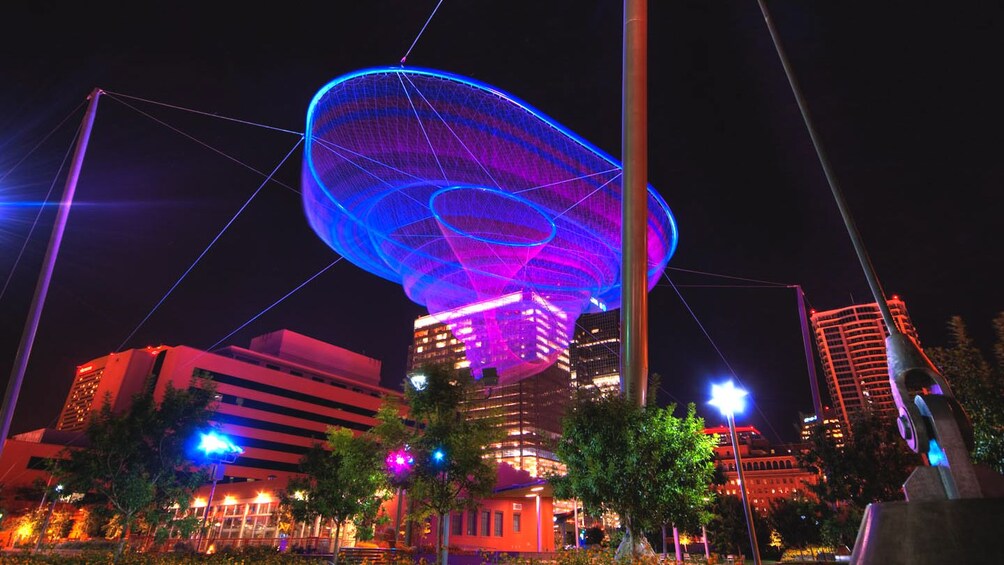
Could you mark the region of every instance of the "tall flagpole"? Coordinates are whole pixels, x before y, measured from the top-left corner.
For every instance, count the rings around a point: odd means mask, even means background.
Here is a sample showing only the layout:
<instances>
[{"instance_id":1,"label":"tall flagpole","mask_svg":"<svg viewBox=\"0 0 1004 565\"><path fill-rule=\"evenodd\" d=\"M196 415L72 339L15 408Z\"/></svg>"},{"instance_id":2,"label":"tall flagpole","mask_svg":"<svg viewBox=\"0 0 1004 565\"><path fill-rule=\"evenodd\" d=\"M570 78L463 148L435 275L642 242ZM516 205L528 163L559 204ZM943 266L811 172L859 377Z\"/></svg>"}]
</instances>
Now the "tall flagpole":
<instances>
[{"instance_id":1,"label":"tall flagpole","mask_svg":"<svg viewBox=\"0 0 1004 565\"><path fill-rule=\"evenodd\" d=\"M647 0L624 0L622 102L622 161L623 165L622 190L621 331L621 392L625 398L642 406L646 404L648 372L647 233L647 10Z\"/></svg>"},{"instance_id":2,"label":"tall flagpole","mask_svg":"<svg viewBox=\"0 0 1004 565\"><path fill-rule=\"evenodd\" d=\"M63 235L95 118L98 100L103 91L96 87L89 95L89 103L77 141L76 148L67 177L61 202L59 207L42 267L36 286L27 321L25 325L0 412L0 453L1 455L10 429L12 419L35 337Z\"/></svg>"}]
</instances>

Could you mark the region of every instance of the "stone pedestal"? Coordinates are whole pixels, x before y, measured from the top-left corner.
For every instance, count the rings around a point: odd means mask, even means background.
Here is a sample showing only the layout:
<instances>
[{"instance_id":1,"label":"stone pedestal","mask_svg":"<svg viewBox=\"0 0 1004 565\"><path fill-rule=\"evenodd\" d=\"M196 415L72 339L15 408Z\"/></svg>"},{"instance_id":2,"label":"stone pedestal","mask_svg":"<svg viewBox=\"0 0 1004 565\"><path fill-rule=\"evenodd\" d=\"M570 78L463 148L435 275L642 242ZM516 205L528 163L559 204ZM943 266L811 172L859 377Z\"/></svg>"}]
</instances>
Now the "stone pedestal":
<instances>
[{"instance_id":1,"label":"stone pedestal","mask_svg":"<svg viewBox=\"0 0 1004 565\"><path fill-rule=\"evenodd\" d=\"M851 563L857 565L943 565L956 563L975 564L1004 563L1004 498L975 498L969 499L875 503L867 506L851 558Z\"/></svg>"}]
</instances>

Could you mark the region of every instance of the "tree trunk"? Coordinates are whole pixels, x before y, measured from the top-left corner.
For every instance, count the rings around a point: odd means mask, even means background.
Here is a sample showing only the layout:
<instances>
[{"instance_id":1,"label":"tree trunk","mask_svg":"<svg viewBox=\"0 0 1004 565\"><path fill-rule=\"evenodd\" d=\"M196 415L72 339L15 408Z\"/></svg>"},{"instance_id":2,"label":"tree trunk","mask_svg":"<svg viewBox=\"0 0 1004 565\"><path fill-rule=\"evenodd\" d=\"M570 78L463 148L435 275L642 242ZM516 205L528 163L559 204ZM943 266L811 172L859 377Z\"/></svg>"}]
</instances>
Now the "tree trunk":
<instances>
[{"instance_id":1,"label":"tree trunk","mask_svg":"<svg viewBox=\"0 0 1004 565\"><path fill-rule=\"evenodd\" d=\"M122 533L120 535L120 539L113 558L113 562L118 562L124 551L125 546L131 527L131 518L124 518Z\"/></svg>"},{"instance_id":2,"label":"tree trunk","mask_svg":"<svg viewBox=\"0 0 1004 565\"><path fill-rule=\"evenodd\" d=\"M436 561L437 565L444 565L442 559L443 535L443 529L444 515L440 513L438 515L438 525L436 533Z\"/></svg>"},{"instance_id":3,"label":"tree trunk","mask_svg":"<svg viewBox=\"0 0 1004 565\"><path fill-rule=\"evenodd\" d=\"M615 554L615 560L624 563L630 563L638 561L640 558L651 557L655 557L656 554L641 529L633 526L629 517L625 517L625 534Z\"/></svg>"},{"instance_id":4,"label":"tree trunk","mask_svg":"<svg viewBox=\"0 0 1004 565\"><path fill-rule=\"evenodd\" d=\"M333 565L338 565L339 552L340 548L340 537L341 521L336 520L335 525L333 557L332 561Z\"/></svg>"}]
</instances>

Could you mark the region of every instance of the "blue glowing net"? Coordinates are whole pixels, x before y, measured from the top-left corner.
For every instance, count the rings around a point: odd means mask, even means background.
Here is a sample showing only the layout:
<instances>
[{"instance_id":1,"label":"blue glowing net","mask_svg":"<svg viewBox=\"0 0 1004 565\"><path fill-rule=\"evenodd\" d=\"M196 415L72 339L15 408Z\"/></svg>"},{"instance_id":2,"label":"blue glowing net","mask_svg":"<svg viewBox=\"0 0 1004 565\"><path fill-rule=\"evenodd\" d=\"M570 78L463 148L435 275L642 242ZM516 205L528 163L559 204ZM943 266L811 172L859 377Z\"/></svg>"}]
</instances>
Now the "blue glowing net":
<instances>
[{"instance_id":1,"label":"blue glowing net","mask_svg":"<svg viewBox=\"0 0 1004 565\"><path fill-rule=\"evenodd\" d=\"M312 227L332 248L363 269L401 284L411 300L425 306L463 341L474 374L486 367L496 368L503 382L531 376L551 365L567 347L578 315L620 306L621 166L606 154L521 101L489 85L429 69L381 68L360 71L334 79L317 93L309 108L303 178L305 211ZM654 286L676 247L676 224L664 200L650 186L648 201L648 283Z\"/></svg>"}]
</instances>

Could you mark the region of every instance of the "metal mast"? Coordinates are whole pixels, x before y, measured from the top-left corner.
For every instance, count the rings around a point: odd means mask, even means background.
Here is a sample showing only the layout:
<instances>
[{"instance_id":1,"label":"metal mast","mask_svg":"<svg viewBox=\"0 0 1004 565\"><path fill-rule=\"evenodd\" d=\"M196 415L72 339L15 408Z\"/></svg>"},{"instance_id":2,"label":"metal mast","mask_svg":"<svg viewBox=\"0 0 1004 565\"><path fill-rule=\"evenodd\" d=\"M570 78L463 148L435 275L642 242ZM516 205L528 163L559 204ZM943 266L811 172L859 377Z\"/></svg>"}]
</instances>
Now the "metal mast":
<instances>
[{"instance_id":1,"label":"metal mast","mask_svg":"<svg viewBox=\"0 0 1004 565\"><path fill-rule=\"evenodd\" d=\"M622 249L621 272L622 295L621 306L621 391L625 398L644 406L646 402L648 371L647 225L647 0L624 0L622 100Z\"/></svg>"},{"instance_id":2,"label":"metal mast","mask_svg":"<svg viewBox=\"0 0 1004 565\"><path fill-rule=\"evenodd\" d=\"M0 412L0 455L5 444L35 337L63 235L68 218L94 121L99 97L103 92L96 87L89 95L89 104L78 137L75 151L67 177L62 197L34 293L27 321L25 325Z\"/></svg>"}]
</instances>

